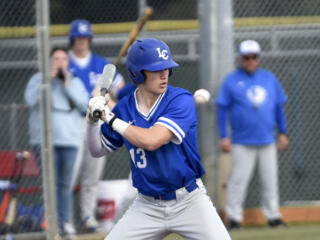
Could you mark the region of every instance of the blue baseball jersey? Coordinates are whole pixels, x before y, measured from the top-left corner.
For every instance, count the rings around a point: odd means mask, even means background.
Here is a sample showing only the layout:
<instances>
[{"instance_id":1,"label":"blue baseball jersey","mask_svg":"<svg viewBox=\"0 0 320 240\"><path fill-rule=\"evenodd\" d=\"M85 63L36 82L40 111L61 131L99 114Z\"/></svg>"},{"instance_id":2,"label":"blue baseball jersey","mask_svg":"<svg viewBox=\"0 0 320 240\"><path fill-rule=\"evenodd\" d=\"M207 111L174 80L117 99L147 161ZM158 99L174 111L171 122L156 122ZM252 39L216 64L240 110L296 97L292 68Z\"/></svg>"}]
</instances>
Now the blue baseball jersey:
<instances>
[{"instance_id":1,"label":"blue baseball jersey","mask_svg":"<svg viewBox=\"0 0 320 240\"><path fill-rule=\"evenodd\" d=\"M173 87L169 85L165 93L160 95L147 115L139 111L135 91L126 96L121 99L113 110L117 117L133 125L144 128L150 128L157 124L159 124L169 129L175 135L172 140L155 151L150 151L134 146L118 133L114 131L106 124L101 125L101 140L106 148L110 151L113 151L125 144L130 154L133 184L143 195L156 196L171 192L189 184L204 174L204 170L199 157L197 139L197 115L195 103L191 93L181 88Z\"/></svg>"},{"instance_id":2,"label":"blue baseball jersey","mask_svg":"<svg viewBox=\"0 0 320 240\"><path fill-rule=\"evenodd\" d=\"M275 75L269 71L259 68L255 72L250 74L245 71L240 67L228 75L227 75L223 82L216 99L216 104L227 108L229 112L232 134L231 138L233 143L249 145L262 145L269 144L275 141L276 109L276 104L284 104L288 100L279 81Z\"/></svg>"},{"instance_id":3,"label":"blue baseball jersey","mask_svg":"<svg viewBox=\"0 0 320 240\"><path fill-rule=\"evenodd\" d=\"M75 61L71 55L70 56L69 70L76 76L81 79L89 94L91 95L91 94L101 75L103 71L104 66L110 62L105 58L96 54L91 52L91 56L87 66L86 67L82 67L78 66Z\"/></svg>"}]
</instances>

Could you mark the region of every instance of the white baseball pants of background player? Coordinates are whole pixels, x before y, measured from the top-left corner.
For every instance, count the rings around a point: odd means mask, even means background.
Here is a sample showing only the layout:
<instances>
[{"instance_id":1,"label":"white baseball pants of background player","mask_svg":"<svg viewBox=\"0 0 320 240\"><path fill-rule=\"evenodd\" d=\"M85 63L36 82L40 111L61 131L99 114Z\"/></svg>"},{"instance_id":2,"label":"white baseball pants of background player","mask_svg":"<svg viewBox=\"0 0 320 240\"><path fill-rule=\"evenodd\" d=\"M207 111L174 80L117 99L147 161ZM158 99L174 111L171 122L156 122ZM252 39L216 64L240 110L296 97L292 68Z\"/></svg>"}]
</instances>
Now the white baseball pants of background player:
<instances>
[{"instance_id":1,"label":"white baseball pants of background player","mask_svg":"<svg viewBox=\"0 0 320 240\"><path fill-rule=\"evenodd\" d=\"M95 213L97 204L97 198L98 184L101 177L104 166L105 165L106 157L96 158L92 157L89 151L87 141L86 143L85 130L86 128L84 124L83 130L84 132L82 145L79 149L78 156L76 162L75 172L73 182L74 185L78 179L81 186L80 195L80 201L81 219L83 220L87 217L95 217Z\"/></svg>"},{"instance_id":2,"label":"white baseball pants of background player","mask_svg":"<svg viewBox=\"0 0 320 240\"><path fill-rule=\"evenodd\" d=\"M256 164L259 172L261 188L262 205L264 214L265 214L266 218L270 220L280 218L279 205L278 180L277 152L276 145L272 144L264 146L248 146L233 144L231 152L231 168L227 185L227 195L226 210L228 218L236 221L241 222L243 217L243 205L246 197L248 185L253 174Z\"/></svg>"},{"instance_id":3,"label":"white baseball pants of background player","mask_svg":"<svg viewBox=\"0 0 320 240\"><path fill-rule=\"evenodd\" d=\"M201 181L197 181L199 187L190 193L184 188L178 189L176 192L177 199L173 200L157 200L152 197L145 196L139 193L133 203L104 240L161 240L171 232L181 235L184 239L203 240L227 240L231 239L212 202L206 192L206 190Z\"/></svg>"}]
</instances>

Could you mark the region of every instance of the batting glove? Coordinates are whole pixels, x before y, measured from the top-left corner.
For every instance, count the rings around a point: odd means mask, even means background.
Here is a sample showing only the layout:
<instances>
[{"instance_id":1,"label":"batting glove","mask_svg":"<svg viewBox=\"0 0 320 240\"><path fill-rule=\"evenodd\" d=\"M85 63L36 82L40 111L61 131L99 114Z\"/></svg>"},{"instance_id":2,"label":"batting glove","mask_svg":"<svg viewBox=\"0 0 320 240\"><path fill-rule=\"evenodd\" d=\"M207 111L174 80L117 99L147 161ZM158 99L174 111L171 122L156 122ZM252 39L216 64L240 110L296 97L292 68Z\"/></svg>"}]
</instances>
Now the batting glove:
<instances>
[{"instance_id":1,"label":"batting glove","mask_svg":"<svg viewBox=\"0 0 320 240\"><path fill-rule=\"evenodd\" d=\"M96 111L98 111L102 113L102 115L105 109L106 105L106 103L105 98L101 96L96 96L98 97L94 97L89 100L89 103L87 111L87 121L92 124L97 123L99 119L93 117L93 113Z\"/></svg>"},{"instance_id":2,"label":"batting glove","mask_svg":"<svg viewBox=\"0 0 320 240\"><path fill-rule=\"evenodd\" d=\"M86 114L86 118L87 122L93 125L96 125L98 122L99 121L94 118L93 117L91 113L90 112L89 108L88 107Z\"/></svg>"},{"instance_id":3,"label":"batting glove","mask_svg":"<svg viewBox=\"0 0 320 240\"><path fill-rule=\"evenodd\" d=\"M87 118L88 122L92 124L97 124L97 120L94 119L93 116L94 111L98 111L97 110L101 112L101 119L105 122L114 130L120 134L123 135L126 130L130 125L126 122L116 117L116 115L112 112L111 111L109 107L107 106L105 97L99 96L91 99L90 98L89 104Z\"/></svg>"},{"instance_id":4,"label":"batting glove","mask_svg":"<svg viewBox=\"0 0 320 240\"><path fill-rule=\"evenodd\" d=\"M101 119L107 123L110 124L116 117L111 111L109 107L107 105L107 101L105 100L109 100L104 97L100 96L98 96L90 99L87 114L87 120L91 123L95 123L100 119L96 119L93 117L93 113L96 111L102 112L101 113Z\"/></svg>"},{"instance_id":5,"label":"batting glove","mask_svg":"<svg viewBox=\"0 0 320 240\"><path fill-rule=\"evenodd\" d=\"M105 107L102 113L102 120L110 125L111 128L112 126L113 121L116 119L115 113L114 115L113 111L112 113L109 107L107 106L109 105L105 105Z\"/></svg>"}]
</instances>

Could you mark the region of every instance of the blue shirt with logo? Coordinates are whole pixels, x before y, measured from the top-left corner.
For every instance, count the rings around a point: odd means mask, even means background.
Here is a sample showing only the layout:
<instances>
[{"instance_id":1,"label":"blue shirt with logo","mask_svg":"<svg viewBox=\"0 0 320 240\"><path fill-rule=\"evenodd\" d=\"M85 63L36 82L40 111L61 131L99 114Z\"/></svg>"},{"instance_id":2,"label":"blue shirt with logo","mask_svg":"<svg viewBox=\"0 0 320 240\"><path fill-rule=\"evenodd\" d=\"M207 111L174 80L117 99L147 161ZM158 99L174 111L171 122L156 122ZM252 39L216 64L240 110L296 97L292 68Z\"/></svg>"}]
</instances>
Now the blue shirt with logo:
<instances>
[{"instance_id":1,"label":"blue shirt with logo","mask_svg":"<svg viewBox=\"0 0 320 240\"><path fill-rule=\"evenodd\" d=\"M169 142L165 144L155 151L150 151L134 146L123 137L111 129L107 124L103 124L101 128L101 140L106 148L110 151L113 151L125 144L131 156L131 164L133 184L141 193L151 196L156 196L171 192L193 182L196 178L200 178L204 173L200 158L198 151L197 138L197 115L195 103L192 94L184 89L168 86L166 92L160 95L148 114L140 113L137 103L135 91L126 96L121 99L113 110L117 117L131 124L144 128L151 128L157 123L167 128L174 134L174 138Z\"/></svg>"},{"instance_id":2,"label":"blue shirt with logo","mask_svg":"<svg viewBox=\"0 0 320 240\"><path fill-rule=\"evenodd\" d=\"M91 95L92 92L97 83L99 78L101 75L103 71L104 66L109 63L107 59L103 57L93 53L91 53L91 57L86 67L81 67L76 64L72 57L70 57L69 70L76 76L81 79L89 94Z\"/></svg>"},{"instance_id":3,"label":"blue shirt with logo","mask_svg":"<svg viewBox=\"0 0 320 240\"><path fill-rule=\"evenodd\" d=\"M239 67L224 78L222 85L216 98L216 104L220 107L225 108L228 110L231 128L231 138L233 143L249 145L264 145L272 143L275 141L275 131L277 106L282 105L287 102L287 97L278 79L272 72L259 68L253 73L248 73L243 70L243 68Z\"/></svg>"}]
</instances>

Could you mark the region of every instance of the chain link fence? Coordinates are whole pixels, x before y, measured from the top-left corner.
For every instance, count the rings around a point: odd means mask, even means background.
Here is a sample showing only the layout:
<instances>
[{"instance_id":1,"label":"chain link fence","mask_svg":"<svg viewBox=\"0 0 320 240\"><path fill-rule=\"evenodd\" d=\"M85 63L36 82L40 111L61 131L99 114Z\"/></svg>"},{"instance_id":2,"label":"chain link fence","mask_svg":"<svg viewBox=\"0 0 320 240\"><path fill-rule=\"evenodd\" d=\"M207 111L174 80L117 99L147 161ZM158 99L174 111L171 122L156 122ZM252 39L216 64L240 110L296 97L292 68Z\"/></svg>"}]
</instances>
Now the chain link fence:
<instances>
[{"instance_id":1,"label":"chain link fence","mask_svg":"<svg viewBox=\"0 0 320 240\"><path fill-rule=\"evenodd\" d=\"M42 192L41 188L42 184L40 173L39 166L35 160L34 155L30 149L28 131L28 109L24 103L23 97L25 88L29 77L37 70L36 59L37 61L36 40L35 35L30 32L30 27L35 25L36 19L35 1L0 1L0 7L2 10L0 17L0 84L0 127L0 184L2 184L0 194L2 213L1 211L0 230L0 235L8 232L15 233L22 233L39 232L43 230L44 210ZM9 217L9 207L5 213L5 201L9 191L11 199L17 198L16 211L12 218ZM25 150L31 152L31 156L25 158L21 158L21 153ZM21 37L15 39L14 35L18 32ZM8 206L13 206L11 201ZM19 174L21 174L21 178L19 182Z\"/></svg>"},{"instance_id":2,"label":"chain link fence","mask_svg":"<svg viewBox=\"0 0 320 240\"><path fill-rule=\"evenodd\" d=\"M262 45L261 66L275 73L280 80L289 98L286 108L290 146L286 152L280 154L279 164L281 204L285 205L298 201L315 201L320 199L320 193L316 186L320 185L319 171L320 163L318 159L320 148L316 133L320 126L316 116L320 109L318 105L319 79L320 43L320 0L284 0L280 1L274 0L265 1L259 0L233 0L234 29L234 50L243 39L255 39ZM199 70L199 46L200 38L198 29L197 0L189 0L187 5L183 0L138 0L134 1L122 0L115 1L51 0L50 5L51 37L51 46L68 46L68 28L71 21L79 18L88 20L92 23L94 35L92 42L92 50L112 61L115 60L133 24L146 6L151 6L155 12L139 37L157 37L167 42L176 61L180 64L170 80L172 85L180 86L192 92L200 87ZM31 76L38 71L37 59L36 18L36 0L22 0L18 1L2 0L0 4L2 11L0 18L0 104L0 175L1 183L9 179L13 169L17 152L27 150L33 153L29 143L29 130L28 125L29 111L24 101L24 90ZM41 231L41 216L43 201L41 189L42 184L39 168L32 154L25 165L17 193L19 205L17 216L34 215L38 217L36 226L27 225L22 228L12 229L16 232L34 232ZM130 164L128 152L123 148L109 155L104 171L103 179L120 179L128 177ZM254 176L246 202L247 207L260 206L260 196L257 176ZM128 83L130 80L126 72L125 59L122 59L118 69ZM0 189L0 201L4 198L6 187ZM205 142L206 136L200 136L201 140ZM214 93L218 89L210 89Z\"/></svg>"},{"instance_id":3,"label":"chain link fence","mask_svg":"<svg viewBox=\"0 0 320 240\"><path fill-rule=\"evenodd\" d=\"M288 127L289 149L279 155L279 169L280 199L282 205L304 205L320 199L320 192L316 186L320 186L318 169L320 165L318 160L320 144L316 136L319 123L316 116L320 109L317 102L320 85L318 80L320 76L318 65L320 58L320 21L319 0L311 1L300 0L296 1L248 1L233 1L235 48L242 40L249 39L257 40L261 44L262 50L261 66L274 72L278 77L285 90L289 100L286 106L287 123ZM246 207L260 206L260 194L258 177L254 176L247 198Z\"/></svg>"}]
</instances>

